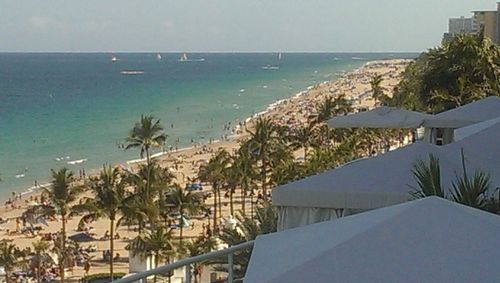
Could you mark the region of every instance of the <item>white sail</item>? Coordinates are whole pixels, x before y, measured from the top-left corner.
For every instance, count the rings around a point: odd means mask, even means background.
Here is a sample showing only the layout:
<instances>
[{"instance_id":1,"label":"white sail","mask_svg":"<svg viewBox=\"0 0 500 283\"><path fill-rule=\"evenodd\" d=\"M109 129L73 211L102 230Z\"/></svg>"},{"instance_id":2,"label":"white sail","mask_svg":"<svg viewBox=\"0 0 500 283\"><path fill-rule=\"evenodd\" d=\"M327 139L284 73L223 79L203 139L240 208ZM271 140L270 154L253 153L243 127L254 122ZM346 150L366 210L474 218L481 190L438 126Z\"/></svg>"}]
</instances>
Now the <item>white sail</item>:
<instances>
[{"instance_id":1,"label":"white sail","mask_svg":"<svg viewBox=\"0 0 500 283\"><path fill-rule=\"evenodd\" d=\"M157 57L157 59L160 60L163 58L161 56L158 52Z\"/></svg>"},{"instance_id":2,"label":"white sail","mask_svg":"<svg viewBox=\"0 0 500 283\"><path fill-rule=\"evenodd\" d=\"M278 55L278 60L279 62L282 58L282 54L281 51Z\"/></svg>"}]
</instances>

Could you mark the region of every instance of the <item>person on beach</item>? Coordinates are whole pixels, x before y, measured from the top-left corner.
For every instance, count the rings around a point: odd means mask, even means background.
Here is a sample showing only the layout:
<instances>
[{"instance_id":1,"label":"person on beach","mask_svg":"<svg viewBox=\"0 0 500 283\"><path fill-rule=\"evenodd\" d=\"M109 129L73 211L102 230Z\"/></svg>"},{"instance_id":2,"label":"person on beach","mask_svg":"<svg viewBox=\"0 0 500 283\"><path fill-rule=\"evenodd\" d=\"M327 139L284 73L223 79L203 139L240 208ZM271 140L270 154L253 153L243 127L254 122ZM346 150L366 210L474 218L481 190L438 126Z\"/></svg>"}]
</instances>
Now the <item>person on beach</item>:
<instances>
[{"instance_id":1,"label":"person on beach","mask_svg":"<svg viewBox=\"0 0 500 283\"><path fill-rule=\"evenodd\" d=\"M90 271L91 264L89 259L88 258L85 262L84 266L85 276L88 276Z\"/></svg>"}]
</instances>

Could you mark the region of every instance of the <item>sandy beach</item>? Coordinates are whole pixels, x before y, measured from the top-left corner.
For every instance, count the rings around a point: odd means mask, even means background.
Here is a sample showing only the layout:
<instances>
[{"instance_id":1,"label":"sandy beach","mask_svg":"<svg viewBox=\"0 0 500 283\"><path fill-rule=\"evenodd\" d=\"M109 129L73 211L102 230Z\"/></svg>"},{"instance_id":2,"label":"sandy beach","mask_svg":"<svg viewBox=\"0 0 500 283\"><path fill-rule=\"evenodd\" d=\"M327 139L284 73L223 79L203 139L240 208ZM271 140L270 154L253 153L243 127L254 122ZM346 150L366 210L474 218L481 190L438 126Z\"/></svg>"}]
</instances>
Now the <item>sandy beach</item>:
<instances>
[{"instance_id":1,"label":"sandy beach","mask_svg":"<svg viewBox=\"0 0 500 283\"><path fill-rule=\"evenodd\" d=\"M280 124L297 125L305 123L317 104L328 96L336 96L344 94L356 110L373 108L375 102L371 97L370 79L376 74L382 75L383 80L382 85L387 95L391 95L391 90L400 81L402 72L411 60L393 59L394 60L373 61L354 71L343 74L339 79L312 86L290 98L278 101L272 104L264 111L246 120L246 125L239 123L232 123L234 135L223 141L219 141L208 144L196 145L186 149L182 149L177 152L159 153L156 158L162 166L170 168L177 178L176 182L183 186L196 178L199 165L209 160L213 152L221 147L231 152L239 147L239 142L248 137L244 127L251 127L252 119L259 115L267 117ZM29 247L34 240L39 239L41 234L59 232L61 224L58 219L49 222L47 226L43 225L38 237L18 232L22 229L22 223L16 221L35 198L39 198L39 192L34 192L14 201L12 205L1 206L0 213L3 220L8 219L8 222L0 225L0 234L2 239L10 239L21 248ZM130 230L125 226L120 226L117 232L120 236L119 240L115 241L115 253L119 254L122 261L115 263L115 272L128 272L128 253L125 249L129 239L136 237L137 232ZM92 246L96 250L90 253L93 258L91 265L90 273L107 273L110 266L101 260L103 251L109 249L109 240L98 240L81 244L82 248ZM105 218L92 223L91 232L95 234L95 238L101 239L109 228L109 222ZM185 232L186 237L196 237L202 233L202 223L207 223L207 219L191 219L191 228L187 228ZM68 220L68 237L77 233L76 229L80 220L77 216ZM76 266L68 277L77 281L84 273L84 266ZM223 198L223 217L229 217L229 198ZM239 191L235 194L236 210L240 209L241 201ZM134 168L137 162L128 162L129 167ZM208 186L204 186L203 190L208 192L212 189ZM212 204L213 200L209 197L206 204ZM247 200L247 208L250 208L250 200Z\"/></svg>"}]
</instances>

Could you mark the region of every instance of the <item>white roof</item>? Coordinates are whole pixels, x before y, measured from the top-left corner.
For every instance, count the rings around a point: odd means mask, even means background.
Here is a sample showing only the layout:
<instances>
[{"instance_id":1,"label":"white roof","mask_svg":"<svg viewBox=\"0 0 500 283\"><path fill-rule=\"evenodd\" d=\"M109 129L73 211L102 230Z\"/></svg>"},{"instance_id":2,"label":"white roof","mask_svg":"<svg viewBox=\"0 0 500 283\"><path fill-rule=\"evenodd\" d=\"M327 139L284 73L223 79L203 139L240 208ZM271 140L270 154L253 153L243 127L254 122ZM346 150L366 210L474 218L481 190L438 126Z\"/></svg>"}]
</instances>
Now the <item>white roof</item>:
<instances>
[{"instance_id":1,"label":"white roof","mask_svg":"<svg viewBox=\"0 0 500 283\"><path fill-rule=\"evenodd\" d=\"M500 246L500 217L492 214L435 197L431 197L329 221L257 237L244 281L245 283L344 282L496 282L500 276L498 265L500 254L495 247Z\"/></svg>"},{"instance_id":2,"label":"white roof","mask_svg":"<svg viewBox=\"0 0 500 283\"><path fill-rule=\"evenodd\" d=\"M458 128L500 117L500 97L491 96L480 100L437 114L425 120L423 125L426 127L439 128Z\"/></svg>"},{"instance_id":3,"label":"white roof","mask_svg":"<svg viewBox=\"0 0 500 283\"><path fill-rule=\"evenodd\" d=\"M421 126L433 128L458 128L500 117L500 97L492 96L434 115L384 106L379 107L369 111L356 113L344 116L334 117L327 122L328 126L332 128L417 128Z\"/></svg>"},{"instance_id":4,"label":"white roof","mask_svg":"<svg viewBox=\"0 0 500 283\"><path fill-rule=\"evenodd\" d=\"M460 153L463 149L466 161L467 170L471 173L475 170L481 170L490 174L491 187L494 189L500 186L500 123L497 123L477 133L458 141L442 147L441 157L453 163L460 162L461 165L461 157ZM462 172L461 166L457 171L460 173Z\"/></svg>"},{"instance_id":5,"label":"white roof","mask_svg":"<svg viewBox=\"0 0 500 283\"><path fill-rule=\"evenodd\" d=\"M335 169L280 186L272 190L273 205L280 206L316 207L362 209L373 209L407 201L410 197L408 185L416 185L413 179L411 171L414 163L419 159L427 159L430 152L436 152L438 146L423 142L416 143L375 157L362 159L347 164Z\"/></svg>"},{"instance_id":6,"label":"white roof","mask_svg":"<svg viewBox=\"0 0 500 283\"><path fill-rule=\"evenodd\" d=\"M446 190L456 178L456 173L462 174L461 152L463 148L466 159L466 164L469 172L479 169L490 173L493 188L500 185L500 135L500 123L468 137L460 141L443 146L438 146L422 142L418 142L381 155L352 162L338 168L277 187L272 192L274 205L279 206L314 207L358 209L372 209L386 206L410 200L410 186L417 186L412 172L413 166L418 159L427 160L430 153L440 158L441 168L441 178L443 186Z\"/></svg>"},{"instance_id":7,"label":"white roof","mask_svg":"<svg viewBox=\"0 0 500 283\"><path fill-rule=\"evenodd\" d=\"M421 126L425 118L430 117L431 115L423 113L400 109L392 107L382 106L366 112L360 112L343 116L334 117L327 122L328 126L332 128L417 128Z\"/></svg>"},{"instance_id":8,"label":"white roof","mask_svg":"<svg viewBox=\"0 0 500 283\"><path fill-rule=\"evenodd\" d=\"M497 117L497 118L478 123L468 126L460 128L454 130L454 141L458 141L477 133L490 127L498 123L500 123L500 117Z\"/></svg>"}]
</instances>

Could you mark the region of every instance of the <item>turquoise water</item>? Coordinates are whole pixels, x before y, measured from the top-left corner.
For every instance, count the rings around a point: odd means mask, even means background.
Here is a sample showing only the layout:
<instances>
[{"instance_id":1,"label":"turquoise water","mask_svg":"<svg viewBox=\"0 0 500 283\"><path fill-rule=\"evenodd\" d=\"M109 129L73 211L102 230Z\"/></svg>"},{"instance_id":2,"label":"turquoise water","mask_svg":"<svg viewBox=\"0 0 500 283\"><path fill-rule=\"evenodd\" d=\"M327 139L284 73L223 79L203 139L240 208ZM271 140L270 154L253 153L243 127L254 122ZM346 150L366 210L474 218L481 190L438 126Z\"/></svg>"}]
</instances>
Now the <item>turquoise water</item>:
<instances>
[{"instance_id":1,"label":"turquoise water","mask_svg":"<svg viewBox=\"0 0 500 283\"><path fill-rule=\"evenodd\" d=\"M279 99L291 96L311 85L335 78L340 72L355 69L370 60L388 58L391 54L297 54L284 54L279 62L276 54L267 53L251 54L189 54L190 61L179 62L180 54L165 53L159 61L156 54L115 54L119 61L111 62L111 54L86 54L78 53L52 54L2 53L0 57L0 134L0 197L4 197L13 190L20 191L32 186L35 180L40 184L49 179L49 170L65 166L77 172L84 167L88 173L106 163L114 164L138 158L138 151L124 151L116 145L123 142L129 130L139 118L141 113L152 114L161 119L169 136L167 144L174 145L179 138L179 147L188 146L191 139L203 142L211 138L218 139L224 134L223 125L229 121L241 120L265 109L267 105ZM128 75L120 74L124 70L142 70L144 74ZM263 66L279 64L279 70L264 70ZM415 54L395 54L399 58L413 58ZM66 162L85 159L84 163L71 165Z\"/></svg>"}]
</instances>

